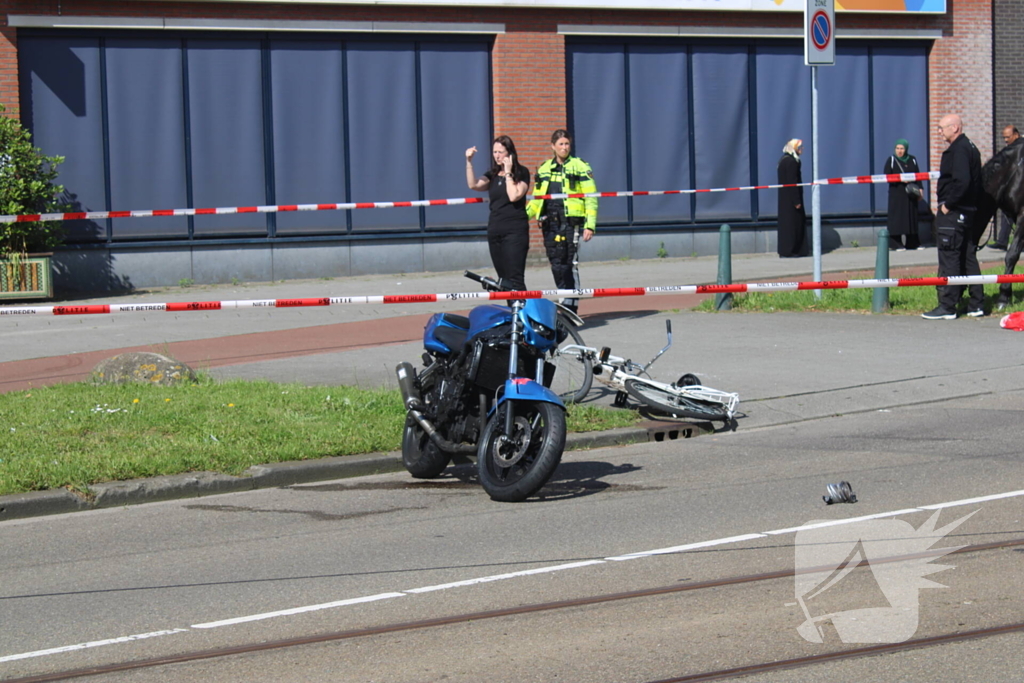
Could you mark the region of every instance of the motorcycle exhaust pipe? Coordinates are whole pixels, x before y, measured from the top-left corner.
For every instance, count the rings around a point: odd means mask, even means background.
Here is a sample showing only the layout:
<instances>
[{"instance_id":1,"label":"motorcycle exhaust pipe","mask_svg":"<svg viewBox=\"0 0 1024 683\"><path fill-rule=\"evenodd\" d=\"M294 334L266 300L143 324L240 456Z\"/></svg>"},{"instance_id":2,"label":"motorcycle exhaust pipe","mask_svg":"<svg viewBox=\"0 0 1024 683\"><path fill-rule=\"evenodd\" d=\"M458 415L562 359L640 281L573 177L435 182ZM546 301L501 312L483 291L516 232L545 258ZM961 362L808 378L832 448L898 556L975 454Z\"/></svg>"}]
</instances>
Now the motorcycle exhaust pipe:
<instances>
[{"instance_id":1,"label":"motorcycle exhaust pipe","mask_svg":"<svg viewBox=\"0 0 1024 683\"><path fill-rule=\"evenodd\" d=\"M396 373L404 404L409 414L437 447L446 453L469 454L476 454L476 445L456 444L446 439L439 433L431 422L425 418L421 412L423 406L422 399L415 385L415 371L409 362L402 362L396 368Z\"/></svg>"},{"instance_id":2,"label":"motorcycle exhaust pipe","mask_svg":"<svg viewBox=\"0 0 1024 683\"><path fill-rule=\"evenodd\" d=\"M396 366L396 373L401 394L403 398L403 404L407 410L419 410L422 406L422 399L415 385L416 373L412 365L408 362L402 362Z\"/></svg>"}]
</instances>

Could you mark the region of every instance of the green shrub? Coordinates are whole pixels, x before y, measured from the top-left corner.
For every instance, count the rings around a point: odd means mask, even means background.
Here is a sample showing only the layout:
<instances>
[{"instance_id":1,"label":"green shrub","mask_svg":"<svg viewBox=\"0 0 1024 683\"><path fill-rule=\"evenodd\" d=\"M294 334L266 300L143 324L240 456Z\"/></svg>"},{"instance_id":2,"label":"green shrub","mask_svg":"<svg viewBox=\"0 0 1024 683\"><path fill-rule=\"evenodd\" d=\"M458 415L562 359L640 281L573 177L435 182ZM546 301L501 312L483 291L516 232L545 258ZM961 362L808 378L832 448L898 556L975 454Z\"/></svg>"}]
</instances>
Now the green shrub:
<instances>
[{"instance_id":1,"label":"green shrub","mask_svg":"<svg viewBox=\"0 0 1024 683\"><path fill-rule=\"evenodd\" d=\"M63 195L65 189L56 183L58 165L64 162L64 156L44 156L41 150L32 145L30 134L23 128L18 120L5 114L4 106L0 105L0 215L14 215L65 212L69 207ZM0 258L17 257L31 252L48 251L61 244L64 234L64 225L62 221L0 223Z\"/></svg>"}]
</instances>

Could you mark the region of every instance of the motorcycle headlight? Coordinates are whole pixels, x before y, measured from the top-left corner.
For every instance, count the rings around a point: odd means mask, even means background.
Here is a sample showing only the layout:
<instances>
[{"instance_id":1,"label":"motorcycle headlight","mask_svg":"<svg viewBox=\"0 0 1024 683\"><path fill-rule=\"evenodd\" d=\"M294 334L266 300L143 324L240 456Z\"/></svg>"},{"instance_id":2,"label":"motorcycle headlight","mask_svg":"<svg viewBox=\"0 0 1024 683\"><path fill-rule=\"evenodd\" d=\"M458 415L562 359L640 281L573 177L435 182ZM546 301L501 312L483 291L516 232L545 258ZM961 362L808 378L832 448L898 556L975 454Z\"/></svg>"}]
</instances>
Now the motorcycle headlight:
<instances>
[{"instance_id":1,"label":"motorcycle headlight","mask_svg":"<svg viewBox=\"0 0 1024 683\"><path fill-rule=\"evenodd\" d=\"M531 328L539 335L547 340L551 340L555 338L555 330L552 329L532 319L530 319Z\"/></svg>"}]
</instances>

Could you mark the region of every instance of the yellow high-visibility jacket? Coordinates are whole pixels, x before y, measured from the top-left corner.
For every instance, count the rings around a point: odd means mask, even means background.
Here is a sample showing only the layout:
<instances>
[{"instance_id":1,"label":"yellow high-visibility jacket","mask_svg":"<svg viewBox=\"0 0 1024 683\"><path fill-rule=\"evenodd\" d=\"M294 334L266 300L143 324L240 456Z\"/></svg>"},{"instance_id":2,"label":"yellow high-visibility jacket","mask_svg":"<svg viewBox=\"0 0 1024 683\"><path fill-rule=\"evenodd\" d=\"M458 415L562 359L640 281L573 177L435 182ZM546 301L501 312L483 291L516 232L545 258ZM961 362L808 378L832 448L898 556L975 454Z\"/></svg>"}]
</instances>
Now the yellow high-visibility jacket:
<instances>
[{"instance_id":1,"label":"yellow high-visibility jacket","mask_svg":"<svg viewBox=\"0 0 1024 683\"><path fill-rule=\"evenodd\" d=\"M554 158L545 161L537 171L534 194L542 195L548 193L548 187L552 179L562 182L562 193L574 194L597 193L597 188L590 165L581 159L570 155L563 166L561 174L557 171L558 165ZM566 217L584 218L584 229L596 231L597 212L598 202L595 196L585 198L567 198L563 200ZM527 204L527 213L530 218L537 218L545 214L545 200L535 199Z\"/></svg>"}]
</instances>

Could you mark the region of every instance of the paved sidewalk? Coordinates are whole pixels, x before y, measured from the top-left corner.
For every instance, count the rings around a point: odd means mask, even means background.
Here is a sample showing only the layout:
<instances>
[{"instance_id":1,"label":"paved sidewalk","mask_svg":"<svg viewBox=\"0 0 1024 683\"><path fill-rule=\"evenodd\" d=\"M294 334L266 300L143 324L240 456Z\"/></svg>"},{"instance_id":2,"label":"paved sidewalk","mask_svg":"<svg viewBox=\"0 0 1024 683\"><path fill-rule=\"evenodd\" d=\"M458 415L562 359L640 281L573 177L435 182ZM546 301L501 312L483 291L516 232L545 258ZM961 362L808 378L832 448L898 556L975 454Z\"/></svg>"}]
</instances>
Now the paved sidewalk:
<instances>
[{"instance_id":1,"label":"paved sidewalk","mask_svg":"<svg viewBox=\"0 0 1024 683\"><path fill-rule=\"evenodd\" d=\"M85 378L98 361L126 349L166 351L185 363L198 363L210 368L419 340L424 319L437 310L466 310L466 301L449 301L426 304L334 305L327 307L234 309L214 311L133 313L54 316L0 316L0 392ZM133 293L58 302L78 305L97 304L248 300L476 291L476 285L458 271L230 285L154 288ZM718 266L716 257L585 263L580 266L585 287L626 287L715 283ZM736 255L732 263L733 281L811 280L812 258L780 259L774 254ZM659 295L582 300L581 313L585 316L616 312L686 308L697 304L699 296ZM822 270L835 280L840 273L860 272L860 278L873 276L875 248L850 248L824 254ZM907 252L890 252L890 267L935 267L935 249ZM535 267L527 270L528 287L554 288L548 268ZM985 250L980 254L990 266L1001 253Z\"/></svg>"}]
</instances>

